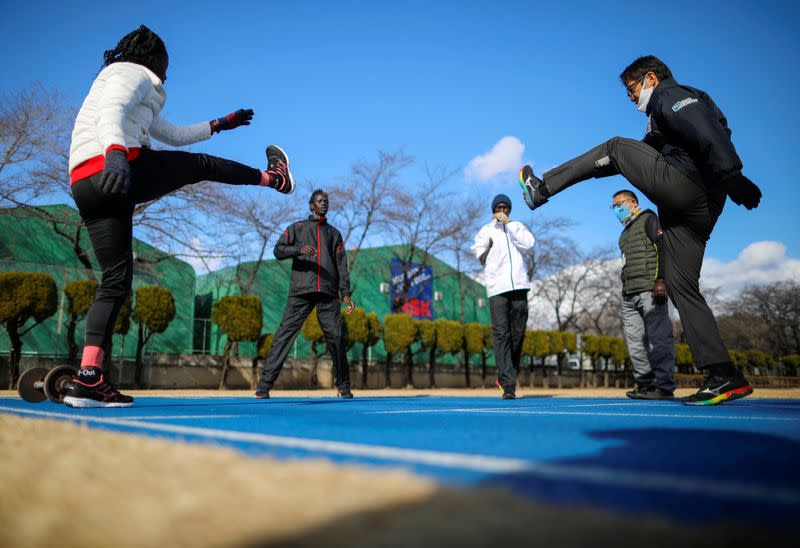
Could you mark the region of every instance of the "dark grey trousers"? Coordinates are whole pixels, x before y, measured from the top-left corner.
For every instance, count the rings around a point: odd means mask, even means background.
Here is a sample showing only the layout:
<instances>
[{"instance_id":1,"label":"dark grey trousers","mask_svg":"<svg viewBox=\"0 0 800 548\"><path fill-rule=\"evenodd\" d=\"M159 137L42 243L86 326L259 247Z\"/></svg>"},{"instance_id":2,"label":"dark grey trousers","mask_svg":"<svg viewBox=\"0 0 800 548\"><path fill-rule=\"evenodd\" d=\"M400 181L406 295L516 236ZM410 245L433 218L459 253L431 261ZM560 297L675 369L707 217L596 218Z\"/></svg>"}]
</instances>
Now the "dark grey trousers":
<instances>
[{"instance_id":1,"label":"dark grey trousers","mask_svg":"<svg viewBox=\"0 0 800 548\"><path fill-rule=\"evenodd\" d=\"M259 385L270 389L279 375L292 346L305 320L316 306L318 320L324 334L327 346L334 368L334 383L336 387L350 386L349 365L346 352L339 299L323 293L312 293L300 295L289 296L279 327L274 336L273 341Z\"/></svg>"},{"instance_id":2,"label":"dark grey trousers","mask_svg":"<svg viewBox=\"0 0 800 548\"><path fill-rule=\"evenodd\" d=\"M698 368L729 362L730 358L721 337L713 314L699 290L699 279L706 244L723 209L725 198L724 190L717 187L705 187L690 179L668 161L655 149L640 141L616 137L544 174L544 180L550 193L554 195L580 181L620 174L657 206L663 232L664 276L671 300L679 312L685 335Z\"/></svg>"},{"instance_id":3,"label":"dark grey trousers","mask_svg":"<svg viewBox=\"0 0 800 548\"><path fill-rule=\"evenodd\" d=\"M638 385L653 386L667 392L674 392L676 385L673 377L675 364L673 331L667 304L656 304L650 291L623 295L621 310L623 332L633 370L634 377Z\"/></svg>"},{"instance_id":4,"label":"dark grey trousers","mask_svg":"<svg viewBox=\"0 0 800 548\"><path fill-rule=\"evenodd\" d=\"M519 365L528 315L527 290L517 290L490 297L489 301L494 345L494 353L498 371L498 378L503 388L514 392L516 385L516 374L515 367Z\"/></svg>"}]
</instances>

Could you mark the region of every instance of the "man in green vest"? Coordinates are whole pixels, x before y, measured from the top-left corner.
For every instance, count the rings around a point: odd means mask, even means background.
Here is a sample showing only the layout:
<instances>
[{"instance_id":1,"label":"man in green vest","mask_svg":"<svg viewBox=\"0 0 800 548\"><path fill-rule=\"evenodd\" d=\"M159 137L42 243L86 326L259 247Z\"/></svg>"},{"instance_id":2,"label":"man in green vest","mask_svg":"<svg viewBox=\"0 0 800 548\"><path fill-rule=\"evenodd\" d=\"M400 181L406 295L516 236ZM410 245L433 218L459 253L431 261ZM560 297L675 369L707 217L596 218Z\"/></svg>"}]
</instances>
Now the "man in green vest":
<instances>
[{"instance_id":1,"label":"man in green vest","mask_svg":"<svg viewBox=\"0 0 800 548\"><path fill-rule=\"evenodd\" d=\"M623 332L633 368L637 388L626 393L629 398L651 400L672 399L675 387L674 375L674 342L671 322L668 311L666 286L663 276L663 259L660 250L662 233L657 215L652 210L640 210L637 197L632 191L623 190L614 194L611 208L617 218L625 226L618 241L623 260L621 277L623 285L622 314Z\"/></svg>"}]
</instances>

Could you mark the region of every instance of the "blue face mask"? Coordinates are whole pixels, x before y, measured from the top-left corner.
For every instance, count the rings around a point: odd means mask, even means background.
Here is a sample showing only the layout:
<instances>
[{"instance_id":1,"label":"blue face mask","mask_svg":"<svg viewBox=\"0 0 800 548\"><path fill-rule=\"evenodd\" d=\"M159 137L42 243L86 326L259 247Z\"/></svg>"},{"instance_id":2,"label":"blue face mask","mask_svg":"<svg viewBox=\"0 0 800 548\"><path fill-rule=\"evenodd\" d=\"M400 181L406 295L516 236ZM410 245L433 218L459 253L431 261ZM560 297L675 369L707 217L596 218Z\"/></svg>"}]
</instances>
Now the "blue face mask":
<instances>
[{"instance_id":1,"label":"blue face mask","mask_svg":"<svg viewBox=\"0 0 800 548\"><path fill-rule=\"evenodd\" d=\"M622 224L625 224L631 215L630 210L626 206L622 205L617 205L612 208L614 214Z\"/></svg>"}]
</instances>

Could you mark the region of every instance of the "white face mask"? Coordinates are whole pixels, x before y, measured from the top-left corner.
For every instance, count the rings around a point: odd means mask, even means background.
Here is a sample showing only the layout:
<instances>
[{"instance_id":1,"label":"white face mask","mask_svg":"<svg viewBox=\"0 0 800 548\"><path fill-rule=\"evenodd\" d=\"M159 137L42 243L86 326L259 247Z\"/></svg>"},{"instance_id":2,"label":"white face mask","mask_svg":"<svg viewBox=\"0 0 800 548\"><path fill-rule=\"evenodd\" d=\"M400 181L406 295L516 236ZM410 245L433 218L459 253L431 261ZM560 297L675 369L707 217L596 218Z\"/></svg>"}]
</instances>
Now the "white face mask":
<instances>
[{"instance_id":1,"label":"white face mask","mask_svg":"<svg viewBox=\"0 0 800 548\"><path fill-rule=\"evenodd\" d=\"M653 91L655 86L648 88L644 88L645 83L647 82L646 78L645 78L638 102L637 108L641 112L646 112L647 107Z\"/></svg>"}]
</instances>

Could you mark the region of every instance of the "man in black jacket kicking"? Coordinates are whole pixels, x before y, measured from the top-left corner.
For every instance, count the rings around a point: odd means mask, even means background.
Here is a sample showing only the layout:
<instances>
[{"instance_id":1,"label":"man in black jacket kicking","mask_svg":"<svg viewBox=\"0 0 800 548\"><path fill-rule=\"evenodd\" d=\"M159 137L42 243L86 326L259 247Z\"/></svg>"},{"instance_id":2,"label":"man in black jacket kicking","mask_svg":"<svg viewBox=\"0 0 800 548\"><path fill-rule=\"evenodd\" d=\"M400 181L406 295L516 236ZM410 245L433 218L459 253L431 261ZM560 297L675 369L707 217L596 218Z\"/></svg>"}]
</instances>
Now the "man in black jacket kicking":
<instances>
[{"instance_id":1,"label":"man in black jacket kicking","mask_svg":"<svg viewBox=\"0 0 800 548\"><path fill-rule=\"evenodd\" d=\"M324 334L334 369L334 382L339 398L353 398L350 388L349 363L346 355L339 296L346 305L346 314L350 314L356 306L350 297L349 276L346 254L340 232L326 221L329 204L328 194L320 189L313 192L309 201L311 215L305 220L296 222L288 227L275 246L273 255L280 260L292 258L289 295L282 319L273 340L264 371L257 388L256 397L262 399L269 398L269 393L283 366L292 345L306 319L315 307L320 325Z\"/></svg>"},{"instance_id":2,"label":"man in black jacket kicking","mask_svg":"<svg viewBox=\"0 0 800 548\"><path fill-rule=\"evenodd\" d=\"M539 180L530 166L524 166L519 174L526 204L532 209L542 206L554 195L581 181L620 174L657 205L663 233L664 275L669 294L678 312L697 367L707 373L707 378L698 392L681 400L689 405L710 405L744 397L752 393L752 388L741 372L733 365L721 337L713 314L699 290L699 279L706 244L723 209L726 197L749 210L758 206L762 195L760 189L742 173L742 163L731 140L731 132L723 113L705 92L676 82L666 64L651 55L636 60L619 75L629 98L648 118L647 132L643 141L616 137L546 173Z\"/></svg>"}]
</instances>

